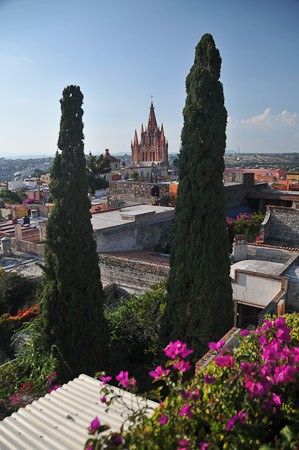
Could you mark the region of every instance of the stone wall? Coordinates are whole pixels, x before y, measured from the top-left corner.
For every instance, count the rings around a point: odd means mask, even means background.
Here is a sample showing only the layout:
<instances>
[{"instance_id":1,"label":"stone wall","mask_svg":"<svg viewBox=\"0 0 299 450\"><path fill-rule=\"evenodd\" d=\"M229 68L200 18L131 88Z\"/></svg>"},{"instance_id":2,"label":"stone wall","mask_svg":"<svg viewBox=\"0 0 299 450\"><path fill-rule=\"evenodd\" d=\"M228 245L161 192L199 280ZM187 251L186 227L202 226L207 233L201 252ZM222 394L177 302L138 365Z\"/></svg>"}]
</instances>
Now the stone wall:
<instances>
[{"instance_id":1,"label":"stone wall","mask_svg":"<svg viewBox=\"0 0 299 450\"><path fill-rule=\"evenodd\" d=\"M151 188L155 183L141 182L129 181L115 182L111 181L109 184L109 189L107 189L107 200L109 209L115 208L131 206L139 204L148 204L153 197L151 195ZM169 195L169 183L158 183L160 197L165 195Z\"/></svg>"},{"instance_id":2,"label":"stone wall","mask_svg":"<svg viewBox=\"0 0 299 450\"><path fill-rule=\"evenodd\" d=\"M299 247L299 210L291 208L275 206L268 206L266 216L262 226L265 244L283 245L286 247Z\"/></svg>"},{"instance_id":3,"label":"stone wall","mask_svg":"<svg viewBox=\"0 0 299 450\"><path fill-rule=\"evenodd\" d=\"M95 233L95 237L97 244L97 249L98 253L117 251L146 250L156 250L164 252L166 247L169 247L172 239L173 231L174 210L156 214L151 217L139 220L131 221L118 226L97 230Z\"/></svg>"},{"instance_id":4,"label":"stone wall","mask_svg":"<svg viewBox=\"0 0 299 450\"><path fill-rule=\"evenodd\" d=\"M100 253L99 258L100 263L101 277L103 284L113 283L117 283L118 287L124 289L130 293L141 293L150 290L151 286L167 278L169 273L169 267L157 264L151 264L146 262L136 261L130 259L126 259Z\"/></svg>"}]
</instances>

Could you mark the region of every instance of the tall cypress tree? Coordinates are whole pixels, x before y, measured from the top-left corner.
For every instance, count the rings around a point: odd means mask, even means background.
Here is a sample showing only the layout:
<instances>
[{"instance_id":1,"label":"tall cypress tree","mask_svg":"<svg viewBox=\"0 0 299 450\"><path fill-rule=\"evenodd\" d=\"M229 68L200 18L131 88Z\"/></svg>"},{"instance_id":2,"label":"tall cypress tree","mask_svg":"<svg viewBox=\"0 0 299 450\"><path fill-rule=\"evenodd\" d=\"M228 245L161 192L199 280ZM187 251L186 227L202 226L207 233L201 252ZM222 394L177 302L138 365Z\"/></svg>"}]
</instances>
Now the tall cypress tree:
<instances>
[{"instance_id":1,"label":"tall cypress tree","mask_svg":"<svg viewBox=\"0 0 299 450\"><path fill-rule=\"evenodd\" d=\"M90 373L103 367L106 347L105 328L103 313L103 301L104 295L101 282L97 251L92 229L86 170L86 161L84 153L82 110L83 96L79 87L71 85L64 89L61 104L61 119L58 146L61 152L57 151L51 173L51 181L50 188L55 204L47 223L47 239L45 247L45 259L43 289L41 301L42 332L48 349L55 348L67 364L61 363L58 369L63 375L67 366L72 370L66 376L73 376L83 372Z\"/></svg>"},{"instance_id":2,"label":"tall cypress tree","mask_svg":"<svg viewBox=\"0 0 299 450\"><path fill-rule=\"evenodd\" d=\"M179 180L178 197L175 212L174 235L170 258L169 297L162 323L162 335L165 340L180 339L190 344L195 351L196 358L206 350L209 341L219 339L233 325L233 308L231 282L229 276L229 261L228 244L225 226L225 194L223 180L227 114L224 104L223 88L220 80L221 57L211 34L204 34L196 48L194 63L186 80L186 103L183 111L184 121L181 138L182 144L179 163Z\"/></svg>"}]
</instances>

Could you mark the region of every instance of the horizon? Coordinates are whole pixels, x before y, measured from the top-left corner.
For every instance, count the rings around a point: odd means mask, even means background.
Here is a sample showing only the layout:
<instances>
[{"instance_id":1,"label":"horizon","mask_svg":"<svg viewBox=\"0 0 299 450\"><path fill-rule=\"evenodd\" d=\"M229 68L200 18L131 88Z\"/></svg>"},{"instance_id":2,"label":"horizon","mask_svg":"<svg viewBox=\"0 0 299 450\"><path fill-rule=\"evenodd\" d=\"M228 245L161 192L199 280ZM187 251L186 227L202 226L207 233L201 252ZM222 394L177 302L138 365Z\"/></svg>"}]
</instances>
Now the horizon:
<instances>
[{"instance_id":1,"label":"horizon","mask_svg":"<svg viewBox=\"0 0 299 450\"><path fill-rule=\"evenodd\" d=\"M228 113L227 136L227 150L244 153L297 153L299 149L299 94L297 76L299 69L299 60L293 56L297 53L299 41L299 1L287 0L283 3L266 0L262 3L257 0L241 4L236 0L228 0L225 4L219 0L190 0L184 4L177 0L152 1L150 11L145 0L114 0L109 3L93 0L84 5L79 0L43 3L36 0L0 0L0 12L1 22L0 37L2 44L0 51L2 66L0 81L3 88L0 121L1 140L0 157L42 154L53 158L56 153L61 111L59 102L64 87L71 84L79 85L84 96L84 115L85 153L101 153L108 147L111 154L122 152L131 154L130 146L136 128L139 138L141 124L147 125L150 103L153 99L158 126L163 123L170 154L179 154L185 96L185 80L194 61L194 49L204 33L211 33L222 58L221 80L224 88L225 105Z\"/></svg>"}]
</instances>

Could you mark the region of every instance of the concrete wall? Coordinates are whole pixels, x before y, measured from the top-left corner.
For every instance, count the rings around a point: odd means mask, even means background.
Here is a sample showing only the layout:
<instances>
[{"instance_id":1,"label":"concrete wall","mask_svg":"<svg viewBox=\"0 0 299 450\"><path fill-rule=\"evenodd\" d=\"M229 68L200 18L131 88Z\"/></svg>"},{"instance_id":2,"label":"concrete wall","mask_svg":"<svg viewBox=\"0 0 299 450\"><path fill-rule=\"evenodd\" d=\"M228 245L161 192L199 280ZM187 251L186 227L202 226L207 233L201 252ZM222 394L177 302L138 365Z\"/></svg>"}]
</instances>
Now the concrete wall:
<instances>
[{"instance_id":1,"label":"concrete wall","mask_svg":"<svg viewBox=\"0 0 299 450\"><path fill-rule=\"evenodd\" d=\"M97 244L97 251L100 253L115 251L146 250L155 250L164 251L166 246L170 245L172 239L174 211L156 214L150 219L139 220L126 223L105 229L95 231L95 237Z\"/></svg>"},{"instance_id":2,"label":"concrete wall","mask_svg":"<svg viewBox=\"0 0 299 450\"><path fill-rule=\"evenodd\" d=\"M277 277L264 276L253 274L243 271L236 270L235 275L235 280L232 280L233 298L236 301L250 305L263 308L267 306L282 289L282 280Z\"/></svg>"},{"instance_id":3,"label":"concrete wall","mask_svg":"<svg viewBox=\"0 0 299 450\"><path fill-rule=\"evenodd\" d=\"M281 263L286 264L289 262L291 263L293 259L297 257L297 253L294 253L294 251L287 250L269 247L265 247L254 245L247 245L248 259L253 259L265 261L269 261Z\"/></svg>"},{"instance_id":4,"label":"concrete wall","mask_svg":"<svg viewBox=\"0 0 299 450\"><path fill-rule=\"evenodd\" d=\"M283 245L287 247L299 247L299 210L297 209L275 206L267 206L267 213L264 221L262 225L262 229L264 234L264 241L268 244Z\"/></svg>"}]
</instances>

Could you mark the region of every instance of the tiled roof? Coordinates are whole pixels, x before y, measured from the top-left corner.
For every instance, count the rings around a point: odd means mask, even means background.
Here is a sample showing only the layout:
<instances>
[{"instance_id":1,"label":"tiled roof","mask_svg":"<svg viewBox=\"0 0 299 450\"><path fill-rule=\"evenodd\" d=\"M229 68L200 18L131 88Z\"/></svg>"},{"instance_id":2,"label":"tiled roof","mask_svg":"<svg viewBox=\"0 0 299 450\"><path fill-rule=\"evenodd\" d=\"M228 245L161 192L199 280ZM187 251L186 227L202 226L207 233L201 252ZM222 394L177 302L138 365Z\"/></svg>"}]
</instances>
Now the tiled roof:
<instances>
[{"instance_id":1,"label":"tiled roof","mask_svg":"<svg viewBox=\"0 0 299 450\"><path fill-rule=\"evenodd\" d=\"M106 405L100 402L100 390L102 386L101 382L86 375L80 375L79 377L35 401L0 422L0 450L43 450L47 449L66 450L82 450L86 441L89 437L87 428L92 420L97 416L102 424L108 424L112 431L119 431L124 419L125 409L121 401L114 403L107 414ZM124 402L132 409L136 411L144 405L145 400L118 388L113 389L122 396ZM158 404L148 400L148 404L153 410Z\"/></svg>"}]
</instances>

